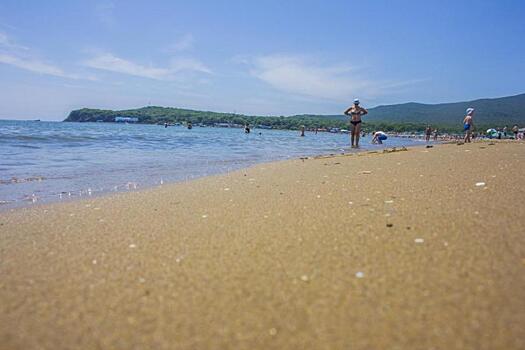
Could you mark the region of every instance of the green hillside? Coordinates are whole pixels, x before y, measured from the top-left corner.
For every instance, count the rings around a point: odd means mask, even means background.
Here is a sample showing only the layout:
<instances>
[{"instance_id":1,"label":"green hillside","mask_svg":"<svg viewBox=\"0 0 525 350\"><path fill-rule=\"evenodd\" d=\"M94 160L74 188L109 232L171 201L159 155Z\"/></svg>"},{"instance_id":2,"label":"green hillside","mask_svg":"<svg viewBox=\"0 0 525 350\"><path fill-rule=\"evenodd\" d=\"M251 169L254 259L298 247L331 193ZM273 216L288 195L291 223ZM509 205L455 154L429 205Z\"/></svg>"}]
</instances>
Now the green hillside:
<instances>
[{"instance_id":1,"label":"green hillside","mask_svg":"<svg viewBox=\"0 0 525 350\"><path fill-rule=\"evenodd\" d=\"M514 96L454 103L434 104L407 103L403 104L379 106L369 109L369 113L364 119L363 127L368 130L382 129L388 131L422 131L428 123L444 131L456 132L461 130L461 122L467 108L473 106L476 110L475 123L481 128L518 124L525 125L525 94ZM85 108L71 112L65 121L70 122L113 122L116 117L137 117L140 123L154 124L163 123L181 123L188 122L210 125L221 123L264 125L270 126L276 129L298 129L302 124L309 128L348 128L348 117L342 115L298 115L286 117L254 116L206 111L198 111L186 109L150 106L137 109L115 111L109 110L89 109Z\"/></svg>"},{"instance_id":2,"label":"green hillside","mask_svg":"<svg viewBox=\"0 0 525 350\"><path fill-rule=\"evenodd\" d=\"M479 124L508 125L516 123L521 124L525 124L525 94L500 98L486 99L480 99L472 101L452 103L434 104L409 103L394 105L379 106L369 110L369 115L367 119L371 121L410 122L437 123L435 124L451 125L460 123L465 113L466 108L471 107L476 109L475 121Z\"/></svg>"}]
</instances>

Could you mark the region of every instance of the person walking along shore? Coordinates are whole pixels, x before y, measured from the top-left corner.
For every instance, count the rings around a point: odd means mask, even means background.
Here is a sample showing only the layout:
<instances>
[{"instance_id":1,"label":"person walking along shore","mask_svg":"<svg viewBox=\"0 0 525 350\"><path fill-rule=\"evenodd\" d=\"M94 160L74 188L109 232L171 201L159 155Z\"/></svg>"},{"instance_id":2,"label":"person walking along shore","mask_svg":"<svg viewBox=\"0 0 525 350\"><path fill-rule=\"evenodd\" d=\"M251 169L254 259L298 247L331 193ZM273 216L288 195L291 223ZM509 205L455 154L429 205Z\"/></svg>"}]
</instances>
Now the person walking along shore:
<instances>
[{"instance_id":1,"label":"person walking along shore","mask_svg":"<svg viewBox=\"0 0 525 350\"><path fill-rule=\"evenodd\" d=\"M466 113L466 115L463 121L463 126L465 133L464 142L471 142L471 137L472 131L474 124L473 125L474 108L467 108Z\"/></svg>"}]
</instances>

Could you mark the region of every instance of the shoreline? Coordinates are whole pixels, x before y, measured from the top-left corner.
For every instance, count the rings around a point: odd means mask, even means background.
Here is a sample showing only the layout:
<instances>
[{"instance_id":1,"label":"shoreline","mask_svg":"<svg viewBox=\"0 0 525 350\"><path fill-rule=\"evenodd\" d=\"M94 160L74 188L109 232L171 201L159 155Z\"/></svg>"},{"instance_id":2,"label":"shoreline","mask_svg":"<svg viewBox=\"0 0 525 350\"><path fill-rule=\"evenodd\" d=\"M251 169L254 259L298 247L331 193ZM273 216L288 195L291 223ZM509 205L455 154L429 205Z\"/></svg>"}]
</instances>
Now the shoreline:
<instances>
[{"instance_id":1,"label":"shoreline","mask_svg":"<svg viewBox=\"0 0 525 350\"><path fill-rule=\"evenodd\" d=\"M128 182L127 185L119 185L123 189L113 190L109 188L105 190L81 190L80 195L73 191L67 191L59 193L55 193L53 196L49 195L43 199L40 197L31 197L27 194L25 200L11 201L0 202L0 213L27 208L31 208L59 203L69 203L75 201L126 193L145 191L166 185L173 184L184 183L211 176L227 174L256 166L260 164L264 164L287 161L298 159L351 154L373 152L377 152L380 150L363 149L351 149L347 147L343 151L335 149L329 153L324 153L299 157L294 157L283 159L265 160L228 170L221 171L211 174L195 175L187 176L186 179L172 180L168 180L159 184L142 184L137 189L138 183L134 182ZM422 144L413 144L406 146L400 146L405 148L422 147L428 145L421 140ZM447 141L432 141L430 144L434 146L447 143ZM381 151L391 148L401 147L399 146L389 147L386 145ZM416 143L413 139L411 142ZM0 184L5 185L9 186L9 184ZM68 197L67 193L71 194Z\"/></svg>"},{"instance_id":2,"label":"shoreline","mask_svg":"<svg viewBox=\"0 0 525 350\"><path fill-rule=\"evenodd\" d=\"M519 201L525 194L525 144L521 142L477 142L463 145L445 144L430 148L412 147L400 152L367 152L265 163L237 171L141 191L0 213L1 240L0 297L0 341L9 349L122 348L197 349L212 348L256 349L337 348L372 349L394 348L411 349L521 349L525 344L525 301L521 295L525 287L525 238L522 233L525 210Z\"/></svg>"}]
</instances>

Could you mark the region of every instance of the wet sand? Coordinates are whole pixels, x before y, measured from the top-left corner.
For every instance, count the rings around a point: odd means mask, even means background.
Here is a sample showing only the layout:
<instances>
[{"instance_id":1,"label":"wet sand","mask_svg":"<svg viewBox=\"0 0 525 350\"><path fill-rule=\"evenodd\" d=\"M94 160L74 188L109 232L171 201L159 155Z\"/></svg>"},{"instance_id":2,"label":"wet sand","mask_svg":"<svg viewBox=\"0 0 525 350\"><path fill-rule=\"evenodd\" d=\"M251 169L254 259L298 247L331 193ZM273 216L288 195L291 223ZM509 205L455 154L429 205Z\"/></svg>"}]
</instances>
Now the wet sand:
<instances>
[{"instance_id":1,"label":"wet sand","mask_svg":"<svg viewBox=\"0 0 525 350\"><path fill-rule=\"evenodd\" d=\"M390 153L369 153L262 164L242 171L144 191L0 213L0 349L524 349L525 341L525 143L482 143L445 145Z\"/></svg>"}]
</instances>

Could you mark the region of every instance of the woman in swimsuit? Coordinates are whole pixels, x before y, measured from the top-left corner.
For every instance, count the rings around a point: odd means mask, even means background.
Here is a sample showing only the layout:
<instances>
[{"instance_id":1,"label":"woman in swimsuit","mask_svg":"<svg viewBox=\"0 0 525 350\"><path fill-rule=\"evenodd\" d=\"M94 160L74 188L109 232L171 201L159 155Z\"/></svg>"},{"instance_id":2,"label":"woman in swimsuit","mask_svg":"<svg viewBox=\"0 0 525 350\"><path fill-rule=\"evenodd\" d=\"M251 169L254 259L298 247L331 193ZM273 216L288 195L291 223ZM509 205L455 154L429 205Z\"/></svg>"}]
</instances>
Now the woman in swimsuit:
<instances>
[{"instance_id":1,"label":"woman in swimsuit","mask_svg":"<svg viewBox=\"0 0 525 350\"><path fill-rule=\"evenodd\" d=\"M357 99L354 100L354 105L348 108L344 113L346 115L351 117L350 124L351 122L351 148L359 148L359 142L361 126L361 121L362 123L361 117L369 112L367 110L359 106L360 101Z\"/></svg>"}]
</instances>

